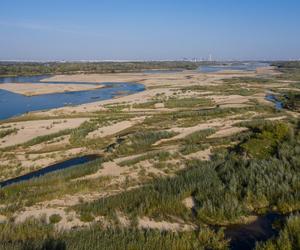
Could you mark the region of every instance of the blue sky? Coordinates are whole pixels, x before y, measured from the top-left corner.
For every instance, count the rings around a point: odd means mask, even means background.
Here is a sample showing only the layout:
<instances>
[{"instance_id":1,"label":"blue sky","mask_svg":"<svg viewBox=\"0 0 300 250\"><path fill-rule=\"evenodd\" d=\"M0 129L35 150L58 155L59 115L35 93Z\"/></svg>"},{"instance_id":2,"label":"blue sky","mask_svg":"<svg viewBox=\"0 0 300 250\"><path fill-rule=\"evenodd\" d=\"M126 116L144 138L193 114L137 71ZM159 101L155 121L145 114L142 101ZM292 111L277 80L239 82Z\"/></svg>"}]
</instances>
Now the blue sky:
<instances>
[{"instance_id":1,"label":"blue sky","mask_svg":"<svg viewBox=\"0 0 300 250\"><path fill-rule=\"evenodd\" d=\"M114 59L131 60L180 59L184 57L207 58L210 53L214 59L265 59L270 60L300 58L300 0L294 0L97 0L0 0L0 60L103 60Z\"/></svg>"}]
</instances>

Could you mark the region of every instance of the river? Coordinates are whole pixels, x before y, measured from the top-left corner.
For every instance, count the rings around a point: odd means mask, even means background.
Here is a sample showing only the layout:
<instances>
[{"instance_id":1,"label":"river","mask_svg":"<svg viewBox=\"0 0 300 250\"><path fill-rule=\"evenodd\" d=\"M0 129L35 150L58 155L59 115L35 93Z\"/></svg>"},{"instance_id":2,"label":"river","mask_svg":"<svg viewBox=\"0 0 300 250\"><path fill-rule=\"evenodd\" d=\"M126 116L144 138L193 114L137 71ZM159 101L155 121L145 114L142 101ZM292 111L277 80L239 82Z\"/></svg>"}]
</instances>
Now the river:
<instances>
[{"instance_id":1,"label":"river","mask_svg":"<svg viewBox=\"0 0 300 250\"><path fill-rule=\"evenodd\" d=\"M92 90L81 91L60 93L46 94L35 96L26 96L8 91L4 90L0 90L0 120L9 118L33 111L44 110L66 106L83 104L103 100L111 99L119 95L119 93L123 93L127 95L142 91L145 89L143 84L133 83L127 83L123 82L119 83L104 83L96 82L87 84L100 84L106 86L103 88ZM28 76L24 77L0 77L0 83L40 83L40 80L47 78L49 76ZM46 83L61 84L83 84L78 82L48 82Z\"/></svg>"},{"instance_id":2,"label":"river","mask_svg":"<svg viewBox=\"0 0 300 250\"><path fill-rule=\"evenodd\" d=\"M72 167L90 162L95 160L99 158L97 155L84 155L86 156L82 156L70 159L51 165L35 171L31 172L27 174L10 179L0 182L0 188L14 184L25 181L42 176L46 174L60 170L66 169Z\"/></svg>"},{"instance_id":3,"label":"river","mask_svg":"<svg viewBox=\"0 0 300 250\"><path fill-rule=\"evenodd\" d=\"M220 65L205 65L201 66L196 70L202 73L213 73L228 70L247 71L252 72L250 71L255 71L257 68L270 66L270 64L269 63L259 62L238 62L234 63L227 63Z\"/></svg>"}]
</instances>

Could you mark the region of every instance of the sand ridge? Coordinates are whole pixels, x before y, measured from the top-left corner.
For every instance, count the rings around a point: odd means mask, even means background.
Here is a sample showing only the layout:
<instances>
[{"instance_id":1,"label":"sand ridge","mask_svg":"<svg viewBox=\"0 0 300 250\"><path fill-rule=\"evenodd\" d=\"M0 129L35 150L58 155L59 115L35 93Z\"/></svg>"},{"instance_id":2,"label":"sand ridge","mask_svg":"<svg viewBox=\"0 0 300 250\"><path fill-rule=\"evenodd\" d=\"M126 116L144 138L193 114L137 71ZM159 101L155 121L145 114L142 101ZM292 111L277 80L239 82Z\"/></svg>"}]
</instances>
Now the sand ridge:
<instances>
[{"instance_id":1,"label":"sand ridge","mask_svg":"<svg viewBox=\"0 0 300 250\"><path fill-rule=\"evenodd\" d=\"M53 83L55 84L47 83L2 83L4 84L0 84L0 89L6 90L12 92L23 95L28 96L35 96L40 95L57 93L72 92L87 90L93 90L105 87L103 85L95 84L69 84L71 83L63 84L59 84Z\"/></svg>"}]
</instances>

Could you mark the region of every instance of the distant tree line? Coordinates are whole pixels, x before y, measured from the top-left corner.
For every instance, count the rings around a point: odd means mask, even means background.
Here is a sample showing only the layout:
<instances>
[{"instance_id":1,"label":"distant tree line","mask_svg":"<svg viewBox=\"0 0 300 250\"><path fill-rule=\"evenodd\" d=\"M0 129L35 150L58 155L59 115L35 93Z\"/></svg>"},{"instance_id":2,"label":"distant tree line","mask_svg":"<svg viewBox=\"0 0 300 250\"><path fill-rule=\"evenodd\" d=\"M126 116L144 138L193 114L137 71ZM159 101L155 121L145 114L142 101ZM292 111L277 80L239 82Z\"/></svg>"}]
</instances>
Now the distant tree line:
<instances>
[{"instance_id":1,"label":"distant tree line","mask_svg":"<svg viewBox=\"0 0 300 250\"><path fill-rule=\"evenodd\" d=\"M174 70L193 70L198 68L202 64L206 62L175 61L150 61L148 62L49 62L45 63L33 62L4 62L0 63L0 76L15 76L30 75L53 74L63 74L86 73L110 73L133 72L139 72L145 70L159 69Z\"/></svg>"}]
</instances>

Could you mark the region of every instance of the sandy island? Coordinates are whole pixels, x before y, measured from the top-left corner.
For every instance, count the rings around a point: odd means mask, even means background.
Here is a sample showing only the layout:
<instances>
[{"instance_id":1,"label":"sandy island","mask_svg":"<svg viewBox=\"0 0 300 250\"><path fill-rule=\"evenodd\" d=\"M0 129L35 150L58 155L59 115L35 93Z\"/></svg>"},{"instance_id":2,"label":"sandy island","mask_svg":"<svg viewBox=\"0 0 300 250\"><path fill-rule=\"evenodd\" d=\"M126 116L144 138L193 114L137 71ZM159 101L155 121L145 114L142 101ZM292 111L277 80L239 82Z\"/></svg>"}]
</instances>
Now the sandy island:
<instances>
[{"instance_id":1,"label":"sandy island","mask_svg":"<svg viewBox=\"0 0 300 250\"><path fill-rule=\"evenodd\" d=\"M27 96L34 96L39 95L56 93L73 92L78 91L91 90L98 89L103 87L103 85L87 84L61 84L41 83L3 83L5 84L0 84L0 89L1 89L20 94Z\"/></svg>"}]
</instances>

